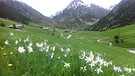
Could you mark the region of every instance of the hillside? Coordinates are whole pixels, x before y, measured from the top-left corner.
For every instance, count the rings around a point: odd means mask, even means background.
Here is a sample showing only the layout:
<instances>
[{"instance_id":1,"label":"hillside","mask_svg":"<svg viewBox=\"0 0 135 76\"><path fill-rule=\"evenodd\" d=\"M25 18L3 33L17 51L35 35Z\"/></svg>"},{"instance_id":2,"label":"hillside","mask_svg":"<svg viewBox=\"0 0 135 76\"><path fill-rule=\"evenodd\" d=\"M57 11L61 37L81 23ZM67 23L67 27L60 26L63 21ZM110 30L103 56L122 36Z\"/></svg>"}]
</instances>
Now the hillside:
<instances>
[{"instance_id":1,"label":"hillside","mask_svg":"<svg viewBox=\"0 0 135 76\"><path fill-rule=\"evenodd\" d=\"M55 21L63 23L65 25L70 28L78 28L83 27L83 28L87 26L90 26L94 24L99 21L99 20L105 16L109 13L109 10L103 8L97 5L93 4L89 5L84 3L83 1L79 0L73 0L65 9L57 14L55 14L57 15L53 17L53 21L54 19Z\"/></svg>"},{"instance_id":2,"label":"hillside","mask_svg":"<svg viewBox=\"0 0 135 76\"><path fill-rule=\"evenodd\" d=\"M39 12L34 9L26 4L22 2L14 0L0 0L0 17L12 20L26 24L30 24L30 22L35 23L37 23L43 26L44 24L44 26L48 26L52 25L52 26L56 24L58 24L52 20L48 17L46 17ZM31 25L35 26L32 24L31 24Z\"/></svg>"},{"instance_id":3,"label":"hillside","mask_svg":"<svg viewBox=\"0 0 135 76\"><path fill-rule=\"evenodd\" d=\"M8 26L4 27L0 27L0 65L0 75L3 76L45 76L43 75L52 76L104 76L134 76L135 74L135 55L126 51L127 49L134 48L135 42L134 38L135 36L134 31L135 25L128 26L104 32L99 32L81 31L65 33L64 30L58 29L54 32L54 35L52 35L52 31L41 30L41 29L28 26L29 25L24 25L24 30L16 30L8 28ZM116 35L119 35L120 37L125 38L123 43L117 44L114 43L114 39L112 38ZM12 24L17 23L12 21L0 18L0 22L2 22L9 25ZM113 42L112 46L109 46L109 42Z\"/></svg>"},{"instance_id":4,"label":"hillside","mask_svg":"<svg viewBox=\"0 0 135 76\"><path fill-rule=\"evenodd\" d=\"M121 28L117 28L112 30L105 31L104 34L105 35L111 36L110 37L110 39L108 39L113 41L111 42L115 43L113 40L114 40L114 36L116 36L116 35L120 37L120 39L123 39L123 43L122 43L115 45L120 47L127 48L135 48L134 46L135 44L135 39L134 41L135 35L135 24L132 25L128 26L126 26Z\"/></svg>"},{"instance_id":5,"label":"hillside","mask_svg":"<svg viewBox=\"0 0 135 76\"><path fill-rule=\"evenodd\" d=\"M111 12L97 23L91 27L88 28L88 30L97 30L95 31L100 30L101 31L111 29L122 27L128 25L135 23L135 8L134 10L135 6L134 3L135 5L135 0L121 0L121 1Z\"/></svg>"}]
</instances>

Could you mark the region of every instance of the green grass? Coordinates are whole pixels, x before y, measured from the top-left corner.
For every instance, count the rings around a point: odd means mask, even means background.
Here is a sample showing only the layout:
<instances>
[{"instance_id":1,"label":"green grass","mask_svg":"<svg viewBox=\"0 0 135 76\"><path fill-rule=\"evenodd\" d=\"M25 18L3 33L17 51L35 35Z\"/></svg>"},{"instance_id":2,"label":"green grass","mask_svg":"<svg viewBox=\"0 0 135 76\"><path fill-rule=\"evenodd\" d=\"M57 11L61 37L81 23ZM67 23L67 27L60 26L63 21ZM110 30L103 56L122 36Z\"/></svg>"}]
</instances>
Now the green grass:
<instances>
[{"instance_id":1,"label":"green grass","mask_svg":"<svg viewBox=\"0 0 135 76\"><path fill-rule=\"evenodd\" d=\"M119 28L112 30L111 30L104 32L103 33L104 36L109 36L110 38L109 39L114 43L113 39L114 40L113 38L115 38L113 37L117 35L120 36L121 39L123 39L124 43L122 44L115 45L118 46L125 48L135 48L134 44L135 46L135 38L134 40L135 36L135 31L134 27L135 29L135 24L132 25L128 26L120 28Z\"/></svg>"},{"instance_id":2,"label":"green grass","mask_svg":"<svg viewBox=\"0 0 135 76\"><path fill-rule=\"evenodd\" d=\"M56 31L53 36L51 31L48 31L42 30L38 28L34 28L26 25L24 26L24 30L16 30L8 28L8 26L14 23L16 23L15 22L7 20L0 18L0 22L6 23L7 27L0 27L0 49L1 47L0 56L0 76L118 76L122 75L129 76L133 76L134 72L133 71L129 73L125 71L124 70L125 67L131 68L135 68L135 59L134 61L135 56L134 54L127 52L125 48L134 48L135 40L133 39L135 35L134 34L135 30L134 32L135 25L128 26L121 28L116 29L107 31L105 32L97 32L83 31L79 31L75 33L65 33L64 30L56 30ZM90 67L91 62L86 63L86 58L90 56L89 55L90 52L92 52L94 56L94 62L98 56L102 58L104 62L105 61L108 62L112 62L112 65L107 66L103 66L103 63L102 66L102 70L103 72L98 74L95 70L99 68L100 66L100 62L96 63L94 67ZM113 37L116 35L118 35L124 39L124 43L120 44L116 44L115 45ZM42 51L39 51L44 48L41 48L36 46L37 43L41 43L45 41L43 40L48 40L47 44L43 47L46 48ZM27 48L31 42L33 43L32 48L33 48L33 52L32 53L28 53L28 49ZM121 67L122 71L123 72L118 72L113 69L114 65L117 66ZM26 53L19 53L18 48L20 47L18 46L23 46L26 51L24 52ZM64 36L68 36L68 34L72 34L72 37L68 39L61 37L62 32ZM79 59L79 58L83 53L84 51L86 54L84 59ZM64 67L65 63L70 63L70 67ZM113 42L113 46L108 46L108 42ZM87 70L83 71L80 67L85 67L85 65ZM23 41L27 38L28 35L30 39L26 42ZM9 43L7 46L5 43L6 39L7 41L8 39ZM49 52L46 52L47 46L49 46ZM18 44L14 44L16 40L19 40ZM10 64L10 63L14 65L10 67L7 65ZM101 42L97 42L98 39L101 39ZM52 47L55 47L55 51L53 51ZM9 34L11 33L15 34L12 36ZM61 48L65 49L63 50L65 51L61 51ZM70 51L67 51L68 48L70 48ZM52 54L54 54L52 58L51 59ZM13 52L13 54L9 53ZM63 55L67 55L66 57ZM105 38L108 37L110 38Z\"/></svg>"}]
</instances>

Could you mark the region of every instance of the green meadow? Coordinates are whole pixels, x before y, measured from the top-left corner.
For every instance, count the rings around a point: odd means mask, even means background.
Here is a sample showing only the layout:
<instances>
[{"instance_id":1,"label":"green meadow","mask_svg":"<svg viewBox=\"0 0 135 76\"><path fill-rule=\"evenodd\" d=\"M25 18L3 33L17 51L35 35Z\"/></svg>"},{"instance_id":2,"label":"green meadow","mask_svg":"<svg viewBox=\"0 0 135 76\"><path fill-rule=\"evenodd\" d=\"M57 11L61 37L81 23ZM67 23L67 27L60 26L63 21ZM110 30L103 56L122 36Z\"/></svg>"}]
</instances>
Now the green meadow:
<instances>
[{"instance_id":1,"label":"green meadow","mask_svg":"<svg viewBox=\"0 0 135 76\"><path fill-rule=\"evenodd\" d=\"M102 32L88 31L80 31L74 32L74 30L70 30L72 31L68 33L63 32L66 30L60 29L55 29L55 32L51 31L43 30L39 28L35 28L28 25L24 25L24 29L22 30L17 30L8 28L8 26L14 24L18 24L18 23L8 20L0 18L0 22L5 23L7 27L0 27L0 76L134 76L135 74L135 54L126 51L131 49L135 50L135 25L126 26L124 27L106 31ZM118 36L124 41L121 43L115 43L114 36ZM112 45L109 44L112 43Z\"/></svg>"}]
</instances>

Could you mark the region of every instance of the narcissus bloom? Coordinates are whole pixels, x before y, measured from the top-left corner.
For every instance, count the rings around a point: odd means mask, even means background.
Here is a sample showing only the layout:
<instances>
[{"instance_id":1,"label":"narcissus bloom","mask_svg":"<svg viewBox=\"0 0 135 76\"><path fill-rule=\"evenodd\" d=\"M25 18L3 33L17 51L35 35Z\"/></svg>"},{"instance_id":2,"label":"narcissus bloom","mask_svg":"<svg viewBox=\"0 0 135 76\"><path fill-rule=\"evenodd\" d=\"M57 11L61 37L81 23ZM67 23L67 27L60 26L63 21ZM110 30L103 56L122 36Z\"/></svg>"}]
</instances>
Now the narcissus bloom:
<instances>
[{"instance_id":1,"label":"narcissus bloom","mask_svg":"<svg viewBox=\"0 0 135 76\"><path fill-rule=\"evenodd\" d=\"M64 63L64 67L69 68L70 67L70 63Z\"/></svg>"},{"instance_id":2,"label":"narcissus bloom","mask_svg":"<svg viewBox=\"0 0 135 76\"><path fill-rule=\"evenodd\" d=\"M7 41L6 39L5 44L8 45L9 43L8 39Z\"/></svg>"},{"instance_id":3,"label":"narcissus bloom","mask_svg":"<svg viewBox=\"0 0 135 76\"><path fill-rule=\"evenodd\" d=\"M12 67L14 65L12 64L8 64L9 67Z\"/></svg>"},{"instance_id":4,"label":"narcissus bloom","mask_svg":"<svg viewBox=\"0 0 135 76\"><path fill-rule=\"evenodd\" d=\"M16 39L15 44L18 44L18 40L17 41Z\"/></svg>"},{"instance_id":5,"label":"narcissus bloom","mask_svg":"<svg viewBox=\"0 0 135 76\"><path fill-rule=\"evenodd\" d=\"M96 70L97 74L100 74L98 73L103 72L101 68L101 67L97 69Z\"/></svg>"},{"instance_id":6,"label":"narcissus bloom","mask_svg":"<svg viewBox=\"0 0 135 76\"><path fill-rule=\"evenodd\" d=\"M52 49L54 52L56 47L55 48L55 45Z\"/></svg>"},{"instance_id":7,"label":"narcissus bloom","mask_svg":"<svg viewBox=\"0 0 135 76\"><path fill-rule=\"evenodd\" d=\"M33 43L32 42L28 44L30 45L27 47L29 53L33 52L33 48L32 47Z\"/></svg>"},{"instance_id":8,"label":"narcissus bloom","mask_svg":"<svg viewBox=\"0 0 135 76\"><path fill-rule=\"evenodd\" d=\"M9 34L12 36L15 34L11 33Z\"/></svg>"},{"instance_id":9,"label":"narcissus bloom","mask_svg":"<svg viewBox=\"0 0 135 76\"><path fill-rule=\"evenodd\" d=\"M18 50L20 53L24 53L26 51L23 46L21 47L19 46Z\"/></svg>"},{"instance_id":10,"label":"narcissus bloom","mask_svg":"<svg viewBox=\"0 0 135 76\"><path fill-rule=\"evenodd\" d=\"M24 39L24 43L29 41L29 36L26 37L28 38Z\"/></svg>"}]
</instances>

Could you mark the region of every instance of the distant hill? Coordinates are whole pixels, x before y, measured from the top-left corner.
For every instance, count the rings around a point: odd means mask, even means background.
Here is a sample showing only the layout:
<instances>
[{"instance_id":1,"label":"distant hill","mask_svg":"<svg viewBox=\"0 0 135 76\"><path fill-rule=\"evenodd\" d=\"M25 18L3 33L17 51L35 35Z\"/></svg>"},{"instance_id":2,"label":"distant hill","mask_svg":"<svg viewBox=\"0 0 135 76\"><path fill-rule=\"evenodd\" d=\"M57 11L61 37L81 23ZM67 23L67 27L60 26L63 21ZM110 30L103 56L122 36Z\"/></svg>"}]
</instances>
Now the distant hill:
<instances>
[{"instance_id":1,"label":"distant hill","mask_svg":"<svg viewBox=\"0 0 135 76\"><path fill-rule=\"evenodd\" d=\"M55 21L63 23L65 25L70 28L74 28L83 27L90 26L94 24L99 21L99 20L105 16L109 13L109 10L107 10L101 7L94 4L89 5L84 3L83 1L79 0L73 0L65 9L57 14L55 14L57 15L53 17L53 21L54 19Z\"/></svg>"},{"instance_id":2,"label":"distant hill","mask_svg":"<svg viewBox=\"0 0 135 76\"><path fill-rule=\"evenodd\" d=\"M86 29L89 30L93 30L100 31L116 28L121 27L135 23L135 0L121 0L121 2L117 5L116 6L111 12L97 23L94 25Z\"/></svg>"},{"instance_id":3,"label":"distant hill","mask_svg":"<svg viewBox=\"0 0 135 76\"><path fill-rule=\"evenodd\" d=\"M34 9L26 4L22 2L14 0L0 0L0 17L9 19L15 21L20 22L25 24L29 24L27 23L32 22L44 25L46 26L58 24L50 19L50 18L43 15L39 12Z\"/></svg>"}]
</instances>

